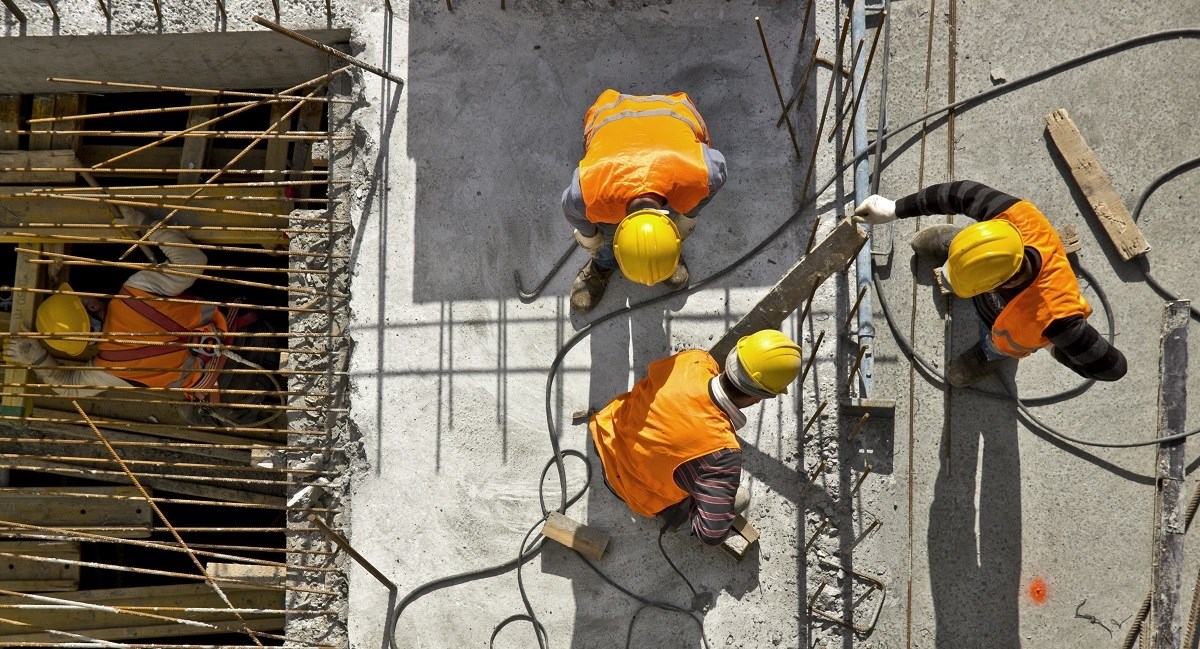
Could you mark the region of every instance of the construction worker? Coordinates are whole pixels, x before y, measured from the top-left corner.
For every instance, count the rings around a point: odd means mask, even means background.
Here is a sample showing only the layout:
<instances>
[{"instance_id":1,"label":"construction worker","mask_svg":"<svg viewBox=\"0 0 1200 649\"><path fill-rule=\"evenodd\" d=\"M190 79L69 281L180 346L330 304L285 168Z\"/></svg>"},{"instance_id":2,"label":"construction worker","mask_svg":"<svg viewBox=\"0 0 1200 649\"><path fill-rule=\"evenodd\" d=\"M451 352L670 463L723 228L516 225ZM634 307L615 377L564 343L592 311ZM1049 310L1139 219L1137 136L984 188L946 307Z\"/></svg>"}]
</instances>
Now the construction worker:
<instances>
[{"instance_id":1,"label":"construction worker","mask_svg":"<svg viewBox=\"0 0 1200 649\"><path fill-rule=\"evenodd\" d=\"M119 299L106 300L77 296L67 282L40 304L35 316L37 333L62 336L39 339L15 337L8 340L4 355L9 362L33 367L42 381L55 386L54 391L70 396L93 396L110 387L164 387L181 389L189 399L205 405L182 407L181 412L192 424L221 426L262 424L271 417L255 408L221 404L261 405L271 391L279 389L270 373L277 369L277 355L262 351L238 353L225 348L234 340L222 335L232 331L271 331L269 326L252 313L223 312L211 305L177 300L163 301L149 298L180 296L193 285L195 277L156 270L140 270L122 285ZM206 254L195 248L166 245L158 247L168 259L165 270L176 264L187 270L207 264ZM165 244L191 244L190 240L177 230L161 229L150 233L149 240ZM136 210L121 206L121 216L113 222L122 227L138 228L144 224L147 216ZM50 353L78 359L94 353L86 363L63 367ZM250 338L238 345L269 346L270 338ZM258 373L227 373L216 371L236 367L264 370ZM109 334L88 339L85 332ZM240 392L222 395L223 389Z\"/></svg>"},{"instance_id":2,"label":"construction worker","mask_svg":"<svg viewBox=\"0 0 1200 649\"><path fill-rule=\"evenodd\" d=\"M674 527L690 519L689 529L706 545L719 545L726 536L736 515L749 505L749 493L740 486L742 455L735 432L747 422L743 409L786 392L801 368L801 348L778 330L764 330L741 338L728 355L723 372L709 352L689 349L649 364L647 375L628 392L617 397L590 418L590 429L608 488L634 512L649 517L660 516Z\"/></svg>"},{"instance_id":3,"label":"construction worker","mask_svg":"<svg viewBox=\"0 0 1200 649\"><path fill-rule=\"evenodd\" d=\"M952 386L963 387L977 382L996 369L1006 358L1022 358L1047 345L1056 360L1085 378L1115 382L1127 373L1126 358L1086 321L1092 310L1080 293L1078 283L1057 232L1033 204L976 182L960 181L935 185L895 201L873 194L855 209L856 221L874 225L919 215L963 213L979 222L963 228L948 223L920 230L911 243L914 253L945 264L934 273L944 292L948 289L961 298L972 298L985 332L982 339L952 362L945 377Z\"/></svg>"},{"instance_id":4,"label":"construction worker","mask_svg":"<svg viewBox=\"0 0 1200 649\"><path fill-rule=\"evenodd\" d=\"M584 118L584 156L562 198L563 209L578 242L592 256L579 272L571 289L571 306L584 313L599 303L613 271L619 268L627 279L649 286L662 282L674 290L687 284L689 273L681 255L683 241L692 233L699 212L726 181L725 157L710 145L709 131L691 99L684 93L645 96L622 94L610 88L601 93Z\"/></svg>"}]
</instances>

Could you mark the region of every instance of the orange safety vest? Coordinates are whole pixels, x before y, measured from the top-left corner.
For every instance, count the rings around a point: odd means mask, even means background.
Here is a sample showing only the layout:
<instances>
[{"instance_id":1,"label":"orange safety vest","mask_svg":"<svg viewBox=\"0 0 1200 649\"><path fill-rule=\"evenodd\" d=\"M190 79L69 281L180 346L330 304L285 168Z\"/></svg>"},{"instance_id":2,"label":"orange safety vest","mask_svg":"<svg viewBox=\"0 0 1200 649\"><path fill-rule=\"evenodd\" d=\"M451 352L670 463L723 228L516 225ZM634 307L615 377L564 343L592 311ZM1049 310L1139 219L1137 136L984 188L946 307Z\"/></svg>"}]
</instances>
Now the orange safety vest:
<instances>
[{"instance_id":1,"label":"orange safety vest","mask_svg":"<svg viewBox=\"0 0 1200 649\"><path fill-rule=\"evenodd\" d=\"M618 224L627 214L628 201L642 194L655 194L665 197L671 209L687 214L709 195L709 173L703 150L710 141L708 129L687 93L642 96L622 94L610 89L603 92L587 112L584 122L585 158L579 163L579 176L587 218L594 223Z\"/></svg>"},{"instance_id":2,"label":"orange safety vest","mask_svg":"<svg viewBox=\"0 0 1200 649\"><path fill-rule=\"evenodd\" d=\"M617 397L591 419L590 429L609 484L634 512L650 517L685 499L689 495L674 482L673 473L683 463L725 448L740 449L733 427L728 417L710 397L708 383L721 372L718 365L706 351L688 350L649 364L647 376L636 384L631 391Z\"/></svg>"},{"instance_id":3,"label":"orange safety vest","mask_svg":"<svg viewBox=\"0 0 1200 649\"><path fill-rule=\"evenodd\" d=\"M98 346L99 351L92 361L95 366L123 379L150 387L211 388L216 384L217 372L203 373L197 370L205 367L219 369L225 356L205 353L206 349L215 349L220 334L229 330L225 316L215 306L197 303L148 301L139 298L162 297L130 286L123 286L120 293L132 297L125 299L113 299L109 303L103 327L103 332L162 333L162 335L134 336L127 338L130 342L118 342L106 338ZM198 400L215 400L216 392L188 394ZM186 347L176 343L208 343L208 348ZM133 340L167 344L136 344Z\"/></svg>"},{"instance_id":4,"label":"orange safety vest","mask_svg":"<svg viewBox=\"0 0 1200 649\"><path fill-rule=\"evenodd\" d=\"M1011 357L1022 358L1051 343L1042 333L1053 321L1075 315L1090 316L1092 309L1080 293L1077 281L1057 232L1035 206L1023 199L994 218L1007 220L1017 228L1021 235L1024 246L1033 247L1040 253L1042 261L1041 270L1032 284L1007 303L996 319L991 331L992 340L998 350Z\"/></svg>"}]
</instances>

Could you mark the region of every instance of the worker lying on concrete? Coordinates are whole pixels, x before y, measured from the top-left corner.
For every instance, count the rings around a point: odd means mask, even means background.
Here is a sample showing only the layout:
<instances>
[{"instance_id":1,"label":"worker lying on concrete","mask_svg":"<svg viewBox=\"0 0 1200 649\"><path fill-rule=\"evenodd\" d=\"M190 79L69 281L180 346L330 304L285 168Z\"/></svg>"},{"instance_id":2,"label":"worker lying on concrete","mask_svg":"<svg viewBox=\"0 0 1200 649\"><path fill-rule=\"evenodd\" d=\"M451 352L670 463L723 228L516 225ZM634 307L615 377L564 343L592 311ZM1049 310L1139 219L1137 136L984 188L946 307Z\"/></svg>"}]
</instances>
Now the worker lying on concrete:
<instances>
[{"instance_id":1,"label":"worker lying on concrete","mask_svg":"<svg viewBox=\"0 0 1200 649\"><path fill-rule=\"evenodd\" d=\"M590 419L590 429L608 488L636 513L649 517L660 516L674 527L690 519L689 529L706 545L719 545L730 530L733 519L749 505L749 492L740 487L742 455L735 432L747 422L741 410L786 392L801 368L801 348L778 330L765 330L741 338L727 356L724 372L708 352L689 349L649 364L647 375L630 390L614 399Z\"/></svg>"},{"instance_id":2,"label":"worker lying on concrete","mask_svg":"<svg viewBox=\"0 0 1200 649\"><path fill-rule=\"evenodd\" d=\"M157 387L178 388L190 399L204 406L183 406L180 411L192 424L220 426L261 424L271 417L252 407L231 407L227 404L262 405L270 392L278 389L270 372L276 371L277 354L267 351L234 352L227 348L234 338L221 336L229 331L270 332L270 327L252 312L236 313L237 308L224 312L211 305L196 302L155 300L150 298L183 296L195 281L193 277L154 270L142 270L133 274L120 289L121 298L109 301L75 295L66 283L41 303L35 315L38 333L63 336L40 339L46 346L31 338L10 338L4 353L9 362L32 366L43 381L56 387L55 391L70 396L93 396L110 387ZM169 260L162 268L177 265L186 269L207 264L206 254L195 248L164 245L159 247ZM179 231L162 228L150 234L149 240L165 244L191 244L190 240ZM117 225L136 228L144 224L147 216L136 210L121 206L122 217L114 220ZM85 364L63 367L51 354L51 350L76 360L94 354ZM238 344L260 347L270 345L270 338L251 337ZM260 372L234 373L219 371L236 367L256 369ZM111 334L88 340L83 332ZM223 394L224 390L251 391Z\"/></svg>"},{"instance_id":3,"label":"worker lying on concrete","mask_svg":"<svg viewBox=\"0 0 1200 649\"><path fill-rule=\"evenodd\" d=\"M931 186L896 201L873 194L855 209L856 221L874 224L920 215L963 213L979 222L961 229L948 223L920 230L911 243L916 254L945 264L935 273L941 286L962 298L971 298L985 330L982 340L952 361L946 376L951 386L962 387L978 382L1007 358L1022 358L1048 345L1054 358L1083 377L1113 382L1126 374L1126 358L1086 321L1092 310L1079 291L1077 280L1057 232L1034 205L974 181L959 181Z\"/></svg>"},{"instance_id":4,"label":"worker lying on concrete","mask_svg":"<svg viewBox=\"0 0 1200 649\"><path fill-rule=\"evenodd\" d=\"M687 93L642 96L623 94L611 89L603 91L584 118L584 156L562 198L563 212L575 229L574 237L592 256L579 272L571 288L571 306L586 313L599 302L614 270L619 269L628 280L647 285L662 283L675 290L688 282L688 269L682 258L682 243L693 231L699 212L726 181L726 164L722 153L710 147L710 132Z\"/></svg>"}]
</instances>

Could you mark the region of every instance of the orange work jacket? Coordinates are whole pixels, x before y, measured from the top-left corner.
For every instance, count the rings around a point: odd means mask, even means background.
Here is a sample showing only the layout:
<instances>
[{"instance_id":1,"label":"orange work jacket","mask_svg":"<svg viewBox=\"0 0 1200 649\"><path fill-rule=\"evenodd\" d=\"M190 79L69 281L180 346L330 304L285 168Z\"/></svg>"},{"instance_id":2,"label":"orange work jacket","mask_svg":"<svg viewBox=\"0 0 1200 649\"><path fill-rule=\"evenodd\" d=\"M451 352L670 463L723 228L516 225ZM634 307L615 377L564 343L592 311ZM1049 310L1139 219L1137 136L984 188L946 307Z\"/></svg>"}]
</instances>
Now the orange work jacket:
<instances>
[{"instance_id":1,"label":"orange work jacket","mask_svg":"<svg viewBox=\"0 0 1200 649\"><path fill-rule=\"evenodd\" d=\"M687 93L642 96L622 94L610 89L603 92L587 112L584 122L585 158L579 163L579 177L587 218L594 223L618 224L625 216L628 202L637 196L648 193L663 196L675 211L686 214L698 206L709 194L709 174L703 150L710 142L708 129Z\"/></svg>"},{"instance_id":2,"label":"orange work jacket","mask_svg":"<svg viewBox=\"0 0 1200 649\"><path fill-rule=\"evenodd\" d=\"M998 350L1011 357L1022 358L1051 343L1042 333L1053 321L1075 315L1090 316L1092 309L1080 293L1077 281L1057 232L1035 206L1027 201L1020 201L993 218L1007 220L1017 228L1025 246L1037 249L1042 259L1042 268L1032 284L1007 303L996 319L991 331L992 340Z\"/></svg>"},{"instance_id":3,"label":"orange work jacket","mask_svg":"<svg viewBox=\"0 0 1200 649\"><path fill-rule=\"evenodd\" d=\"M649 364L647 376L636 384L631 391L617 397L591 419L590 429L609 484L619 497L636 513L650 517L685 499L689 495L674 482L673 473L683 463L725 448L740 449L731 421L709 395L708 383L721 372L715 360L705 351L688 350Z\"/></svg>"},{"instance_id":4,"label":"orange work jacket","mask_svg":"<svg viewBox=\"0 0 1200 649\"><path fill-rule=\"evenodd\" d=\"M120 292L133 298L110 300L102 331L110 332L158 333L162 335L134 336L123 339L131 342L116 342L107 338L98 345L98 353L92 361L95 366L123 379L151 387L206 388L215 385L216 372L204 373L197 371L213 360L199 348L182 346L178 343L215 343L220 333L229 331L225 316L212 305L181 302L145 301L136 298L162 297L127 285ZM134 340L165 344L137 344ZM208 394L198 396L208 400Z\"/></svg>"}]
</instances>

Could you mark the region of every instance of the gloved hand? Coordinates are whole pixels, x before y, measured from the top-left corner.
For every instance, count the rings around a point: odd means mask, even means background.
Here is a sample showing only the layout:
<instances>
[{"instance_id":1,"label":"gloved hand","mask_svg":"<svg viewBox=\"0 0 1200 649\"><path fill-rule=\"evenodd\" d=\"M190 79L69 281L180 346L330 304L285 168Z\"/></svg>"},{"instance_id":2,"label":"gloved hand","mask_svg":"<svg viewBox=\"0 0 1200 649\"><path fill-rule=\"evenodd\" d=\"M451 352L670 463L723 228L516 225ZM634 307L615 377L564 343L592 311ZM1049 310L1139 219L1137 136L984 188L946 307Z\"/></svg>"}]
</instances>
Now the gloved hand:
<instances>
[{"instance_id":1,"label":"gloved hand","mask_svg":"<svg viewBox=\"0 0 1200 649\"><path fill-rule=\"evenodd\" d=\"M114 224L123 227L139 227L145 224L149 219L147 215L140 211L130 207L121 205L117 207L121 214L121 218L114 218Z\"/></svg>"},{"instance_id":2,"label":"gloved hand","mask_svg":"<svg viewBox=\"0 0 1200 649\"><path fill-rule=\"evenodd\" d=\"M674 220L679 231L681 240L685 240L691 233L694 230L698 217L689 217L683 214L677 214Z\"/></svg>"},{"instance_id":3,"label":"gloved hand","mask_svg":"<svg viewBox=\"0 0 1200 649\"><path fill-rule=\"evenodd\" d=\"M576 229L574 232L574 237L581 247L583 247L593 258L604 242L604 235L598 230L593 236L585 236Z\"/></svg>"},{"instance_id":4,"label":"gloved hand","mask_svg":"<svg viewBox=\"0 0 1200 649\"><path fill-rule=\"evenodd\" d=\"M49 356L49 352L35 340L27 338L9 337L4 346L4 355L6 362L23 365L41 365Z\"/></svg>"},{"instance_id":5,"label":"gloved hand","mask_svg":"<svg viewBox=\"0 0 1200 649\"><path fill-rule=\"evenodd\" d=\"M853 219L855 223L864 223L872 225L879 225L888 223L896 219L896 202L878 195L871 195L856 207Z\"/></svg>"}]
</instances>

